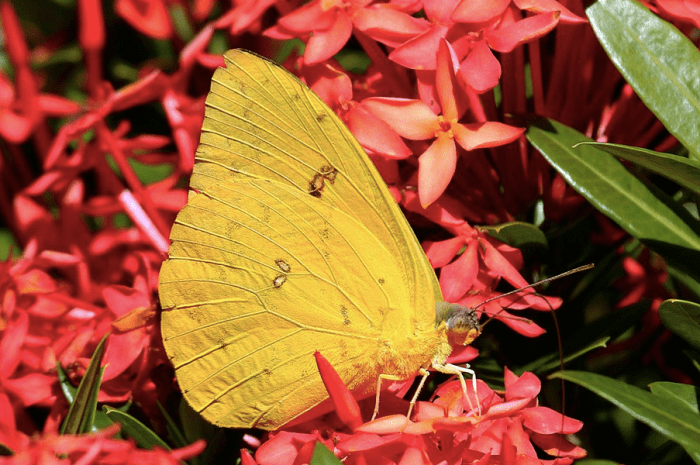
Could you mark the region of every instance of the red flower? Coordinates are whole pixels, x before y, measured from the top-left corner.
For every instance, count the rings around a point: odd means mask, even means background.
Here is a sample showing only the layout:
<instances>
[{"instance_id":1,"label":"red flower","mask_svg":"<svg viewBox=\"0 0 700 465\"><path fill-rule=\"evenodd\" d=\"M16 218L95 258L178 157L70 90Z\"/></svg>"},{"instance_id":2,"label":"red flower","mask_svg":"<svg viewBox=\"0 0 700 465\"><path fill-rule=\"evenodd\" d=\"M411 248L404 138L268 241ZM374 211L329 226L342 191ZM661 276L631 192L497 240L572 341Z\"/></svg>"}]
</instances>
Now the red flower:
<instances>
[{"instance_id":1,"label":"red flower","mask_svg":"<svg viewBox=\"0 0 700 465\"><path fill-rule=\"evenodd\" d=\"M373 0L352 0L345 2L338 0L315 0L299 8L280 19L277 25L265 32L266 36L279 39L303 38L307 44L304 55L304 63L309 64L319 63L331 57L342 49L352 35L353 22L352 17L355 11L365 7Z\"/></svg>"},{"instance_id":2,"label":"red flower","mask_svg":"<svg viewBox=\"0 0 700 465\"><path fill-rule=\"evenodd\" d=\"M520 250L508 246L490 237L487 233L472 230L472 233L437 243L426 241L423 245L432 266L440 269L440 285L446 301L457 303L468 308L479 308L478 312L497 319L521 334L530 337L537 337L545 331L532 321L509 313L504 309L521 310L527 308L543 311L556 310L562 303L561 299L541 296L530 288L516 294L498 299L481 306L481 302L499 295L493 292L502 277L515 288L524 287L529 284L516 270L522 266L522 256ZM452 259L466 246L457 259Z\"/></svg>"},{"instance_id":3,"label":"red flower","mask_svg":"<svg viewBox=\"0 0 700 465\"><path fill-rule=\"evenodd\" d=\"M429 147L419 158L418 190L421 203L425 208L443 193L453 176L457 161L457 150L455 141L465 150L502 145L511 142L519 137L523 130L495 122L463 124L457 122L467 110L467 101L464 93L458 85L455 73L456 64L454 55L446 42L442 40L438 55L438 67L435 80L435 87L442 114L437 116L431 108L420 100L377 98L366 99L361 103L368 111L384 121L401 136L413 140L422 140L436 138Z\"/></svg>"}]
</instances>

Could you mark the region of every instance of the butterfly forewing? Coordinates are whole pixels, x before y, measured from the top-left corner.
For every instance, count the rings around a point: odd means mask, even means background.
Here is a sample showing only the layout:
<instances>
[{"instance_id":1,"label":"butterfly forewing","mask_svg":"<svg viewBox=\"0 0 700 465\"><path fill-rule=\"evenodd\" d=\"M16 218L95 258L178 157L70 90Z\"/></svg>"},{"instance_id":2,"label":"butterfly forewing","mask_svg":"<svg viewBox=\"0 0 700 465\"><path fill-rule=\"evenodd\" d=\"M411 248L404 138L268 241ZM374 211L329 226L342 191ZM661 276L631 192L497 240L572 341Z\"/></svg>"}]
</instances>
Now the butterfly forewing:
<instances>
[{"instance_id":1,"label":"butterfly forewing","mask_svg":"<svg viewBox=\"0 0 700 465\"><path fill-rule=\"evenodd\" d=\"M412 231L372 163L349 131L331 110L307 87L278 65L246 52L234 50L225 55L227 67L216 71L206 105L206 115L191 186L198 190L206 190L212 181L211 172L218 179L268 179L286 183L303 192L310 193L344 212L364 224L399 259L399 268L406 281L406 291L411 295L412 309L418 318L432 317L433 301L442 299L435 275ZM428 282L431 287L427 293L424 288Z\"/></svg>"}]
</instances>

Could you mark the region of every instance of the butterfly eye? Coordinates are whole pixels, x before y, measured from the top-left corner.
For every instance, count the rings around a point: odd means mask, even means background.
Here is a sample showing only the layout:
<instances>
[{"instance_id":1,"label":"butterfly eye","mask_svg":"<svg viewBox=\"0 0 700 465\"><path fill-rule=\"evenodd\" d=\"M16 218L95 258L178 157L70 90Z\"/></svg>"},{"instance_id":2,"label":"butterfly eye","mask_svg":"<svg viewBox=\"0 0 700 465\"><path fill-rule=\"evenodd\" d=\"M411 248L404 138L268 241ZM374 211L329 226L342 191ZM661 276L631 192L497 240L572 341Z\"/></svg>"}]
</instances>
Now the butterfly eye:
<instances>
[{"instance_id":1,"label":"butterfly eye","mask_svg":"<svg viewBox=\"0 0 700 465\"><path fill-rule=\"evenodd\" d=\"M473 330L479 330L480 326L478 318L475 311L470 308L462 307L453 312L448 318L446 322L446 327L448 331L461 333L462 332L467 332Z\"/></svg>"}]
</instances>

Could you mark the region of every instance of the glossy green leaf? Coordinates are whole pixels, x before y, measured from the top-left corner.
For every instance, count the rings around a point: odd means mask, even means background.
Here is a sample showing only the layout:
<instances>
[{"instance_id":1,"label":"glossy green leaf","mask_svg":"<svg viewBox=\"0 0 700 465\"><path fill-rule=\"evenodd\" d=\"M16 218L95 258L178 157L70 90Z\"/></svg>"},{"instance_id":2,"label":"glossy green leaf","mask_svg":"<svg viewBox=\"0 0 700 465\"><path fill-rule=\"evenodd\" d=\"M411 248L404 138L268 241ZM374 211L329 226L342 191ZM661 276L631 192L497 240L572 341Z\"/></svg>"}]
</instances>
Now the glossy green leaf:
<instances>
[{"instance_id":1,"label":"glossy green leaf","mask_svg":"<svg viewBox=\"0 0 700 465\"><path fill-rule=\"evenodd\" d=\"M75 394L75 399L70 405L68 413L61 427L60 434L77 434L91 432L93 429L95 414L97 407L97 399L102 378L103 368L99 368L104 354L106 341L109 334L106 334L98 344L82 379Z\"/></svg>"},{"instance_id":2,"label":"glossy green leaf","mask_svg":"<svg viewBox=\"0 0 700 465\"><path fill-rule=\"evenodd\" d=\"M685 403L688 407L690 409L696 413L700 413L698 409L698 397L700 394L700 389L696 386L685 384L662 381L660 382L656 382L649 385L651 392L655 395L676 399Z\"/></svg>"},{"instance_id":3,"label":"glossy green leaf","mask_svg":"<svg viewBox=\"0 0 700 465\"><path fill-rule=\"evenodd\" d=\"M591 145L615 156L626 160L667 178L688 189L697 194L700 194L700 162L675 155L671 155L641 148L616 144L588 142L579 145Z\"/></svg>"},{"instance_id":4,"label":"glossy green leaf","mask_svg":"<svg viewBox=\"0 0 700 465\"><path fill-rule=\"evenodd\" d=\"M342 465L342 463L325 445L318 441L315 446L314 451L312 457L310 461L310 465Z\"/></svg>"},{"instance_id":5,"label":"glossy green leaf","mask_svg":"<svg viewBox=\"0 0 700 465\"><path fill-rule=\"evenodd\" d=\"M139 446L145 449L153 449L154 445L168 450L171 448L157 434L141 422L129 414L104 405L103 409L107 416L113 421L120 424L122 428L122 432L136 441Z\"/></svg>"},{"instance_id":6,"label":"glossy green leaf","mask_svg":"<svg viewBox=\"0 0 700 465\"><path fill-rule=\"evenodd\" d=\"M542 248L546 249L548 246L547 240L543 232L535 226L529 223L516 221L498 225L488 226L480 226L479 228L489 233L489 235L513 247L520 249L530 247Z\"/></svg>"},{"instance_id":7,"label":"glossy green leaf","mask_svg":"<svg viewBox=\"0 0 700 465\"><path fill-rule=\"evenodd\" d=\"M663 302L659 308L659 312L662 323L675 334L682 338L695 348L700 350L700 305L692 302L675 299L670 299Z\"/></svg>"},{"instance_id":8,"label":"glossy green leaf","mask_svg":"<svg viewBox=\"0 0 700 465\"><path fill-rule=\"evenodd\" d=\"M553 120L541 118L530 118L522 122L528 125L527 138L576 191L580 193L599 210L612 219L629 233L670 261L680 265L685 271L697 276L700 272L697 266L700 261L700 237L671 208L658 198L639 180L611 155L590 145L584 145L573 148L578 143L590 140L577 131Z\"/></svg>"},{"instance_id":9,"label":"glossy green leaf","mask_svg":"<svg viewBox=\"0 0 700 465\"><path fill-rule=\"evenodd\" d=\"M692 42L673 26L664 21L634 0L599 0L589 7L586 12L593 30L612 61L638 95L671 133L697 157L700 146L700 127L697 123L700 119L700 82L697 78L700 67L700 54Z\"/></svg>"},{"instance_id":10,"label":"glossy green leaf","mask_svg":"<svg viewBox=\"0 0 700 465\"><path fill-rule=\"evenodd\" d=\"M565 379L588 389L599 395L654 429L670 439L679 443L693 459L696 463L700 463L700 416L679 400L653 394L647 391L611 378L594 373L577 371L566 371L555 373L550 376Z\"/></svg>"}]
</instances>

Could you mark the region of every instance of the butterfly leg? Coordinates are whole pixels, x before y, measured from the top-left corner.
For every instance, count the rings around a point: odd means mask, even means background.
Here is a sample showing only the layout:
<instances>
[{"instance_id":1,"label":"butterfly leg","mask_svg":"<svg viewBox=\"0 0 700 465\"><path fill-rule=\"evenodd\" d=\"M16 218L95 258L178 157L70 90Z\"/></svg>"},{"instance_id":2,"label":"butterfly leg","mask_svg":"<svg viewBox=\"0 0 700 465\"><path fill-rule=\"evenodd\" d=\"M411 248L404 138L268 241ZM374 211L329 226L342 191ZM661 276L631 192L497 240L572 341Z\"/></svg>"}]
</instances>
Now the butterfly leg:
<instances>
[{"instance_id":1,"label":"butterfly leg","mask_svg":"<svg viewBox=\"0 0 700 465\"><path fill-rule=\"evenodd\" d=\"M376 395L375 402L375 406L373 414L371 420L373 421L376 417L378 413L379 409L380 396L382 381L386 379L387 380L398 381L403 380L395 375L384 374L380 374L377 383Z\"/></svg>"},{"instance_id":2,"label":"butterfly leg","mask_svg":"<svg viewBox=\"0 0 700 465\"><path fill-rule=\"evenodd\" d=\"M407 417L410 418L411 414L416 402L419 395L423 388L429 374L428 370L421 368L419 372L422 376L421 380L410 402L409 411L408 409Z\"/></svg>"},{"instance_id":3,"label":"butterfly leg","mask_svg":"<svg viewBox=\"0 0 700 465\"><path fill-rule=\"evenodd\" d=\"M468 364L463 367L451 364L439 364L441 365L434 364L433 368L443 373L458 376L463 393L469 404L470 410L475 409L467 392L465 378L464 380L463 372L471 376L473 389L477 403L478 416L481 416L481 407L477 392L477 381L475 372L471 370Z\"/></svg>"}]
</instances>

